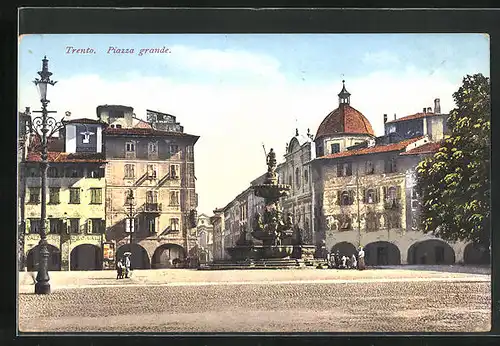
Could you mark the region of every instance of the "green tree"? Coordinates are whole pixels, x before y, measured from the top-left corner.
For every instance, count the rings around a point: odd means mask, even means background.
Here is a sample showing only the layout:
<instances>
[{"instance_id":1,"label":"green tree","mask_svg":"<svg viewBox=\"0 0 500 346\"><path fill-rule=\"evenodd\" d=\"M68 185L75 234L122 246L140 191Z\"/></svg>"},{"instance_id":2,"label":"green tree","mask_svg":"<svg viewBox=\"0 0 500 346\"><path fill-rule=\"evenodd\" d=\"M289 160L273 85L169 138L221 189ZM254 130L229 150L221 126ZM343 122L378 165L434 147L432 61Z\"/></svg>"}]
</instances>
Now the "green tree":
<instances>
[{"instance_id":1,"label":"green tree","mask_svg":"<svg viewBox=\"0 0 500 346\"><path fill-rule=\"evenodd\" d=\"M490 102L490 90L489 79L481 74L465 76L462 86L452 95L457 107L450 112L448 122L450 136L445 139L437 153L430 157L423 160L417 167L417 191L422 199L420 214L423 224L425 233L430 232L443 239L452 241L463 240L488 245L490 240L490 121L491 117Z\"/></svg>"}]
</instances>

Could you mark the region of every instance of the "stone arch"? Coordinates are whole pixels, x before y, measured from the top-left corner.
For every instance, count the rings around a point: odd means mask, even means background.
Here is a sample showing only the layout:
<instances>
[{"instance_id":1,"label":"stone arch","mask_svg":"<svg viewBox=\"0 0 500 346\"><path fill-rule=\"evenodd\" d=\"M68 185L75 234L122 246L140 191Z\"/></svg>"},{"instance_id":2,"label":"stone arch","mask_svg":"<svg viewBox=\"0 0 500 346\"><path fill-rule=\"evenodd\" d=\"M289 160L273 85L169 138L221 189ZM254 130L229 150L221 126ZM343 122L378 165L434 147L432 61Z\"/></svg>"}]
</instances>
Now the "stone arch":
<instances>
[{"instance_id":1,"label":"stone arch","mask_svg":"<svg viewBox=\"0 0 500 346\"><path fill-rule=\"evenodd\" d=\"M131 252L130 260L131 264L131 269L150 269L151 267L149 256L146 250L141 245L137 244L124 244L118 248L116 254L116 258L118 259L122 258L125 252Z\"/></svg>"},{"instance_id":2,"label":"stone arch","mask_svg":"<svg viewBox=\"0 0 500 346\"><path fill-rule=\"evenodd\" d=\"M53 245L47 244L47 247L49 251L48 266L48 271L57 271L61 270L61 253L59 249ZM40 258L39 251L41 246L37 245L28 251L26 259L27 271L37 271Z\"/></svg>"},{"instance_id":3,"label":"stone arch","mask_svg":"<svg viewBox=\"0 0 500 346\"><path fill-rule=\"evenodd\" d=\"M436 264L455 264L455 252L451 246L444 241L439 239L429 239L412 244L408 250L408 255L407 260L408 264L427 264L431 265Z\"/></svg>"},{"instance_id":4,"label":"stone arch","mask_svg":"<svg viewBox=\"0 0 500 346\"><path fill-rule=\"evenodd\" d=\"M80 244L73 248L70 254L70 270L102 270L102 252L101 248L93 244Z\"/></svg>"},{"instance_id":5,"label":"stone arch","mask_svg":"<svg viewBox=\"0 0 500 346\"><path fill-rule=\"evenodd\" d=\"M331 249L331 253L336 253L338 249L340 255L352 256L350 255L354 254L358 254L356 248L353 244L349 242L344 241L342 242L336 243Z\"/></svg>"},{"instance_id":6,"label":"stone arch","mask_svg":"<svg viewBox=\"0 0 500 346\"><path fill-rule=\"evenodd\" d=\"M377 241L368 244L364 247L365 255L365 261L366 265L374 266L379 265L401 265L401 254L398 246L390 242L384 241Z\"/></svg>"},{"instance_id":7,"label":"stone arch","mask_svg":"<svg viewBox=\"0 0 500 346\"><path fill-rule=\"evenodd\" d=\"M152 259L152 263L151 267L154 269L165 268L171 268L175 267L174 261L178 263L178 260L184 260L186 256L186 252L184 248L177 244L163 244L157 247L153 255Z\"/></svg>"},{"instance_id":8,"label":"stone arch","mask_svg":"<svg viewBox=\"0 0 500 346\"><path fill-rule=\"evenodd\" d=\"M490 252L488 248L484 246L474 243L469 243L464 250L464 264L476 264L474 265L483 264L490 264Z\"/></svg>"}]
</instances>

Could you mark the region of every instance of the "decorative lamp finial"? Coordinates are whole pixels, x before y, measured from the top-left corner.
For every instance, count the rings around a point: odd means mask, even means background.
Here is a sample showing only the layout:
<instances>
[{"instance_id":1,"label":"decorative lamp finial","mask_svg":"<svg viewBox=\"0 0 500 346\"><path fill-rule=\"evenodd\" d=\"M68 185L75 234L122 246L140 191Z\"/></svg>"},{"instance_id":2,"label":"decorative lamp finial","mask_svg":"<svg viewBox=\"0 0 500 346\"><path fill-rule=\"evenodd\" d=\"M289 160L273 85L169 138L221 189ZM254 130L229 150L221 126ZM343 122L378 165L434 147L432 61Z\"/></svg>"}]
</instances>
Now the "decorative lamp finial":
<instances>
[{"instance_id":1,"label":"decorative lamp finial","mask_svg":"<svg viewBox=\"0 0 500 346\"><path fill-rule=\"evenodd\" d=\"M295 136L298 136L299 135L298 128L296 128L296 132Z\"/></svg>"}]
</instances>

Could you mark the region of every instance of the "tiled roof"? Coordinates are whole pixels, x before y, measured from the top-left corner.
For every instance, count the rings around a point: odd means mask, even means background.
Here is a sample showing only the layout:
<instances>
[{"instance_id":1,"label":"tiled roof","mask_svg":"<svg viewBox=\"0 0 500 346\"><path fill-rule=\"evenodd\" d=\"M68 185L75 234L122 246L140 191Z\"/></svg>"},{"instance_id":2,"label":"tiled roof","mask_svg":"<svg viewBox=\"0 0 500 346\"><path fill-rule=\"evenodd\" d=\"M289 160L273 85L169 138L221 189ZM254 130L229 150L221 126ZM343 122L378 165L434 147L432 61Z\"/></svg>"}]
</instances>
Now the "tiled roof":
<instances>
[{"instance_id":1,"label":"tiled roof","mask_svg":"<svg viewBox=\"0 0 500 346\"><path fill-rule=\"evenodd\" d=\"M180 132L171 132L156 130L152 128L111 128L109 127L104 130L105 134L109 136L125 136L129 135L138 136L159 136L163 137L170 136L174 136L192 138L200 138L197 136Z\"/></svg>"},{"instance_id":2,"label":"tiled roof","mask_svg":"<svg viewBox=\"0 0 500 346\"><path fill-rule=\"evenodd\" d=\"M399 151L403 150L410 144L419 140L424 137L415 137L417 138L408 139L397 143L393 143L385 145L379 145L372 147L358 149L345 151L333 154L326 155L318 158L319 159L333 159L347 157L380 153L394 151Z\"/></svg>"},{"instance_id":3,"label":"tiled roof","mask_svg":"<svg viewBox=\"0 0 500 346\"><path fill-rule=\"evenodd\" d=\"M133 118L139 122L133 126L135 127L133 128L147 128L151 129L152 128L151 124L141 119L135 118Z\"/></svg>"},{"instance_id":4,"label":"tiled roof","mask_svg":"<svg viewBox=\"0 0 500 346\"><path fill-rule=\"evenodd\" d=\"M64 140L58 137L52 137L47 139L47 143L48 151L59 152L65 151L64 150ZM38 136L32 136L29 144L28 149L33 148L40 146L40 140Z\"/></svg>"},{"instance_id":5,"label":"tiled roof","mask_svg":"<svg viewBox=\"0 0 500 346\"><path fill-rule=\"evenodd\" d=\"M374 135L374 132L370 123L363 114L354 108L347 104L340 104L338 108L328 114L319 127L316 135L316 139L324 136L328 136L341 133L362 134L367 134Z\"/></svg>"},{"instance_id":6,"label":"tiled roof","mask_svg":"<svg viewBox=\"0 0 500 346\"><path fill-rule=\"evenodd\" d=\"M404 152L399 155L410 155L429 154L434 153L438 151L441 146L441 142L430 142L405 152Z\"/></svg>"},{"instance_id":7,"label":"tiled roof","mask_svg":"<svg viewBox=\"0 0 500 346\"><path fill-rule=\"evenodd\" d=\"M425 116L429 117L434 116L441 115L443 114L430 113L426 113L421 112L406 116L393 120L389 121L386 122L389 123L395 123L397 122L410 120L422 118L427 117Z\"/></svg>"},{"instance_id":8,"label":"tiled roof","mask_svg":"<svg viewBox=\"0 0 500 346\"><path fill-rule=\"evenodd\" d=\"M97 119L81 118L79 119L63 120L64 123L67 124L77 123L82 124L107 124Z\"/></svg>"},{"instance_id":9,"label":"tiled roof","mask_svg":"<svg viewBox=\"0 0 500 346\"><path fill-rule=\"evenodd\" d=\"M106 162L103 153L77 153L53 152L48 152L48 162L66 162L70 163L89 162L103 163ZM36 152L29 152L26 161L37 162L41 161L40 153Z\"/></svg>"}]
</instances>

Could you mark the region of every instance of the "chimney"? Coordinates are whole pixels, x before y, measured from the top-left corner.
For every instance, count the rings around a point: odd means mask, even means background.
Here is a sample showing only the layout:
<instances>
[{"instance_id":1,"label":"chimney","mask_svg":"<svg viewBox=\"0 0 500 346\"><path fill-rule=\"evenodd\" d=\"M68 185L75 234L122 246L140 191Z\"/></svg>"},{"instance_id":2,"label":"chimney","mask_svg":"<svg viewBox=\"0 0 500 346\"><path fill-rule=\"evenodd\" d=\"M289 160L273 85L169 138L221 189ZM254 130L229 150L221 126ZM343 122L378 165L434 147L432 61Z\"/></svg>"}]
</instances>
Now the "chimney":
<instances>
[{"instance_id":1,"label":"chimney","mask_svg":"<svg viewBox=\"0 0 500 346\"><path fill-rule=\"evenodd\" d=\"M426 113L426 108L424 107L422 112L425 113Z\"/></svg>"},{"instance_id":2,"label":"chimney","mask_svg":"<svg viewBox=\"0 0 500 346\"><path fill-rule=\"evenodd\" d=\"M394 120L396 120L396 113L394 113Z\"/></svg>"},{"instance_id":3,"label":"chimney","mask_svg":"<svg viewBox=\"0 0 500 346\"><path fill-rule=\"evenodd\" d=\"M26 115L30 115L30 107L25 107L25 113Z\"/></svg>"},{"instance_id":4,"label":"chimney","mask_svg":"<svg viewBox=\"0 0 500 346\"><path fill-rule=\"evenodd\" d=\"M387 121L387 114L384 114L383 117L383 119L384 125Z\"/></svg>"},{"instance_id":5,"label":"chimney","mask_svg":"<svg viewBox=\"0 0 500 346\"><path fill-rule=\"evenodd\" d=\"M427 108L427 113L432 113L432 108L430 107Z\"/></svg>"},{"instance_id":6,"label":"chimney","mask_svg":"<svg viewBox=\"0 0 500 346\"><path fill-rule=\"evenodd\" d=\"M434 101L434 113L437 114L441 114L440 101L439 97L438 99L437 97Z\"/></svg>"}]
</instances>

